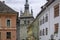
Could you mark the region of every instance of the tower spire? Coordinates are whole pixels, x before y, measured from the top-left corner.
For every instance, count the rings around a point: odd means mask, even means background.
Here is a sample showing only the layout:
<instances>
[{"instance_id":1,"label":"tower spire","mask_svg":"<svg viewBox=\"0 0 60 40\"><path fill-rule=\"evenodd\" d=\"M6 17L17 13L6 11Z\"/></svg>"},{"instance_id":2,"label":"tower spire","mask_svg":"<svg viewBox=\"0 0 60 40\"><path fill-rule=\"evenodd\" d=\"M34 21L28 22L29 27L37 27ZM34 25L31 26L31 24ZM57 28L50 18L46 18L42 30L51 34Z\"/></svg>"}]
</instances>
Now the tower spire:
<instances>
[{"instance_id":1,"label":"tower spire","mask_svg":"<svg viewBox=\"0 0 60 40\"><path fill-rule=\"evenodd\" d=\"M25 6L25 10L29 10L29 7L28 0L26 0Z\"/></svg>"},{"instance_id":2,"label":"tower spire","mask_svg":"<svg viewBox=\"0 0 60 40\"><path fill-rule=\"evenodd\" d=\"M28 3L28 0L26 0L26 3Z\"/></svg>"}]
</instances>

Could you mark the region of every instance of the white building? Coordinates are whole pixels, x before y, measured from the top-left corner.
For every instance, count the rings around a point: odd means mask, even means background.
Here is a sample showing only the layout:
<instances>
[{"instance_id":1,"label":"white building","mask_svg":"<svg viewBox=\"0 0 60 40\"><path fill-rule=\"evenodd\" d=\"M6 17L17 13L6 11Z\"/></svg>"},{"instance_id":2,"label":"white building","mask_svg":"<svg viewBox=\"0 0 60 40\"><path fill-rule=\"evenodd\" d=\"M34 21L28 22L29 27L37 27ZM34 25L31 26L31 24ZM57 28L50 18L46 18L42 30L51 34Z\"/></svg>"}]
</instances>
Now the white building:
<instances>
[{"instance_id":1,"label":"white building","mask_svg":"<svg viewBox=\"0 0 60 40\"><path fill-rule=\"evenodd\" d=\"M42 8L41 12L37 15L40 17L39 20L40 21L39 24L39 31L40 35L39 36L39 40L50 40L55 39L56 40L60 40L60 0L46 0L49 1L43 6L42 7Z\"/></svg>"}]
</instances>

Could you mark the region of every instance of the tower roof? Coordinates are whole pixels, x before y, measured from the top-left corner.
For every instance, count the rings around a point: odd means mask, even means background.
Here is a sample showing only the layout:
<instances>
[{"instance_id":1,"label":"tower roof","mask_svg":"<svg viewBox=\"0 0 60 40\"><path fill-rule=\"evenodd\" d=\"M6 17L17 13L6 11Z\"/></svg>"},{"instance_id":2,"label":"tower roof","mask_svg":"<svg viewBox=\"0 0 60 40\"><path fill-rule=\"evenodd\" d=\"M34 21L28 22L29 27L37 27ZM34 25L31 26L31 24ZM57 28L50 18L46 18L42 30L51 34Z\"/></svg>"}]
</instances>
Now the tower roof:
<instances>
[{"instance_id":1,"label":"tower roof","mask_svg":"<svg viewBox=\"0 0 60 40\"><path fill-rule=\"evenodd\" d=\"M26 0L25 6L25 10L29 10L29 7L28 0Z\"/></svg>"},{"instance_id":2,"label":"tower roof","mask_svg":"<svg viewBox=\"0 0 60 40\"><path fill-rule=\"evenodd\" d=\"M25 0L25 9L23 14L19 16L22 17L33 17L33 14L30 14L32 13L34 12L32 10L31 13L30 13L29 8L28 0Z\"/></svg>"},{"instance_id":3,"label":"tower roof","mask_svg":"<svg viewBox=\"0 0 60 40\"><path fill-rule=\"evenodd\" d=\"M28 3L28 0L26 0L26 3Z\"/></svg>"}]
</instances>

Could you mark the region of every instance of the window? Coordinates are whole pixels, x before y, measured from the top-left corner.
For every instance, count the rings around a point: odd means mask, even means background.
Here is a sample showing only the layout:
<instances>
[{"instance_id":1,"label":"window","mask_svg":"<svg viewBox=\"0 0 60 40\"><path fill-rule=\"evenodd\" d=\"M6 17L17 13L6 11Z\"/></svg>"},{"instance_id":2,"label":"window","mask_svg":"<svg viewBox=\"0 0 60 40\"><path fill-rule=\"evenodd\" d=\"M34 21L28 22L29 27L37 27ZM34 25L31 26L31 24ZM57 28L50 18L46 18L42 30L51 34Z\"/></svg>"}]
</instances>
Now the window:
<instances>
[{"instance_id":1,"label":"window","mask_svg":"<svg viewBox=\"0 0 60 40\"><path fill-rule=\"evenodd\" d=\"M7 26L10 27L10 20L7 20Z\"/></svg>"},{"instance_id":2,"label":"window","mask_svg":"<svg viewBox=\"0 0 60 40\"><path fill-rule=\"evenodd\" d=\"M48 28L46 28L46 36L48 33Z\"/></svg>"},{"instance_id":3,"label":"window","mask_svg":"<svg viewBox=\"0 0 60 40\"><path fill-rule=\"evenodd\" d=\"M0 33L0 40L1 40L1 31Z\"/></svg>"},{"instance_id":4,"label":"window","mask_svg":"<svg viewBox=\"0 0 60 40\"><path fill-rule=\"evenodd\" d=\"M7 35L7 39L11 39L11 32L7 32L6 35Z\"/></svg>"},{"instance_id":5,"label":"window","mask_svg":"<svg viewBox=\"0 0 60 40\"><path fill-rule=\"evenodd\" d=\"M30 23L29 19L28 21L28 25Z\"/></svg>"},{"instance_id":6,"label":"window","mask_svg":"<svg viewBox=\"0 0 60 40\"><path fill-rule=\"evenodd\" d=\"M26 24L26 20L24 20L24 24Z\"/></svg>"},{"instance_id":7,"label":"window","mask_svg":"<svg viewBox=\"0 0 60 40\"><path fill-rule=\"evenodd\" d=\"M44 16L43 18L43 25L44 23Z\"/></svg>"},{"instance_id":8,"label":"window","mask_svg":"<svg viewBox=\"0 0 60 40\"><path fill-rule=\"evenodd\" d=\"M43 15L43 19L40 20L40 25L41 25L48 21L48 15L47 13L45 18Z\"/></svg>"},{"instance_id":9,"label":"window","mask_svg":"<svg viewBox=\"0 0 60 40\"><path fill-rule=\"evenodd\" d=\"M59 25L58 23L54 25L55 27L55 33L58 33L58 29Z\"/></svg>"},{"instance_id":10,"label":"window","mask_svg":"<svg viewBox=\"0 0 60 40\"><path fill-rule=\"evenodd\" d=\"M60 16L59 15L59 4L58 4L54 6L54 17Z\"/></svg>"},{"instance_id":11,"label":"window","mask_svg":"<svg viewBox=\"0 0 60 40\"><path fill-rule=\"evenodd\" d=\"M41 29L40 31L40 37L41 35Z\"/></svg>"},{"instance_id":12,"label":"window","mask_svg":"<svg viewBox=\"0 0 60 40\"><path fill-rule=\"evenodd\" d=\"M44 34L44 28L43 30L43 36Z\"/></svg>"},{"instance_id":13,"label":"window","mask_svg":"<svg viewBox=\"0 0 60 40\"><path fill-rule=\"evenodd\" d=\"M45 19L47 23L48 19L48 15L46 13L46 19Z\"/></svg>"}]
</instances>

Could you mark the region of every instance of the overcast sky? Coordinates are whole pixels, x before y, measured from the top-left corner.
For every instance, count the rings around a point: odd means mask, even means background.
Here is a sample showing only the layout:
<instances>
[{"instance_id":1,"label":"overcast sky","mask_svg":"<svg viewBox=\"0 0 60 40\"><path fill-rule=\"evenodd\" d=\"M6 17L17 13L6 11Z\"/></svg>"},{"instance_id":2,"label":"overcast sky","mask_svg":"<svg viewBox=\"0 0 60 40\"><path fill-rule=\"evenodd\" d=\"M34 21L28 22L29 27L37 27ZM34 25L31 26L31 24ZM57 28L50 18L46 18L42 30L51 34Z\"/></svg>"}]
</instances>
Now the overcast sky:
<instances>
[{"instance_id":1,"label":"overcast sky","mask_svg":"<svg viewBox=\"0 0 60 40\"><path fill-rule=\"evenodd\" d=\"M24 10L25 0L4 0L5 1L5 5L6 4L16 11L20 12L21 9L23 11ZM28 0L29 2L30 7L29 5L31 11L31 7L33 9L33 13L35 18L41 9L40 7L46 3L46 0ZM0 0L2 1L4 1L2 0Z\"/></svg>"}]
</instances>

